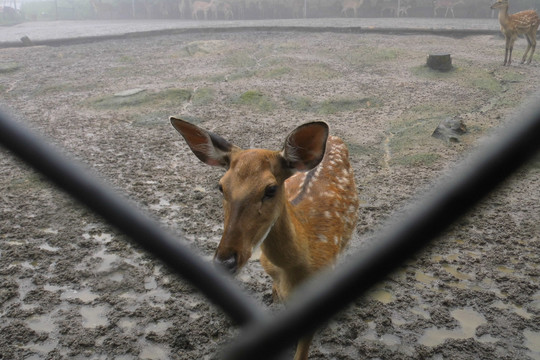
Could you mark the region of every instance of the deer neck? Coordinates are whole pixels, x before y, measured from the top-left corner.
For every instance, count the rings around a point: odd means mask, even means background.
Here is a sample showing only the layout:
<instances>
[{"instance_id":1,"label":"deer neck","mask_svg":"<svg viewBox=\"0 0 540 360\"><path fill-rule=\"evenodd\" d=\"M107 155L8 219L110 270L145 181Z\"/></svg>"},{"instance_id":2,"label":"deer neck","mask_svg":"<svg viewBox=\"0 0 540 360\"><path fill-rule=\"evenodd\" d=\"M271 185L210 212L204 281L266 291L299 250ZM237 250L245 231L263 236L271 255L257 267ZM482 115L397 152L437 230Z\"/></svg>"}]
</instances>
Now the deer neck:
<instances>
[{"instance_id":1,"label":"deer neck","mask_svg":"<svg viewBox=\"0 0 540 360\"><path fill-rule=\"evenodd\" d=\"M261 247L264 254L273 264L283 269L287 273L294 273L300 276L309 270L309 249L306 235L307 231L304 224L299 220L292 205L285 199L281 212Z\"/></svg>"},{"instance_id":2,"label":"deer neck","mask_svg":"<svg viewBox=\"0 0 540 360\"><path fill-rule=\"evenodd\" d=\"M503 26L507 24L508 24L509 20L508 7L503 7L499 9L499 11L498 18L501 25Z\"/></svg>"}]
</instances>

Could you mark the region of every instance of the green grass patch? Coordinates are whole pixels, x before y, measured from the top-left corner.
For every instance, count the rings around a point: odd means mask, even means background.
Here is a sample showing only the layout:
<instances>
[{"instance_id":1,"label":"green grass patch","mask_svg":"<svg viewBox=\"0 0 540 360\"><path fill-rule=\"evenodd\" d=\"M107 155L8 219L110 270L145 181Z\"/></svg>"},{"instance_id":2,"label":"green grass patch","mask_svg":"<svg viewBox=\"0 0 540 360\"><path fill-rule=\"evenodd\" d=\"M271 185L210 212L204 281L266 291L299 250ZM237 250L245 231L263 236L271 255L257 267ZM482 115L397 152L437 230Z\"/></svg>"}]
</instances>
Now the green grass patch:
<instances>
[{"instance_id":1,"label":"green grass patch","mask_svg":"<svg viewBox=\"0 0 540 360\"><path fill-rule=\"evenodd\" d=\"M382 152L381 148L374 146L367 146L354 143L348 143L348 147L349 153L351 158L354 158L362 156L367 156L371 157L380 158L382 157Z\"/></svg>"},{"instance_id":2,"label":"green grass patch","mask_svg":"<svg viewBox=\"0 0 540 360\"><path fill-rule=\"evenodd\" d=\"M309 112L324 115L335 114L344 111L353 111L361 108L365 108L375 106L379 106L380 102L376 99L372 98L340 98L328 99L321 102L317 102L307 97L297 97L293 96L286 99L286 101L291 109L302 112Z\"/></svg>"},{"instance_id":3,"label":"green grass patch","mask_svg":"<svg viewBox=\"0 0 540 360\"><path fill-rule=\"evenodd\" d=\"M269 112L275 109L276 105L274 101L269 97L263 93L258 90L250 90L241 94L233 99L233 103L239 105L250 107L262 112Z\"/></svg>"},{"instance_id":4,"label":"green grass patch","mask_svg":"<svg viewBox=\"0 0 540 360\"><path fill-rule=\"evenodd\" d=\"M388 130L389 135L387 144L390 157L390 165L415 166L431 166L437 162L441 157L437 154L437 150L441 143L439 140L435 139L431 136L442 118L418 118L411 114L408 116L406 114L399 120L393 122ZM432 148L433 152L428 151Z\"/></svg>"},{"instance_id":5,"label":"green grass patch","mask_svg":"<svg viewBox=\"0 0 540 360\"><path fill-rule=\"evenodd\" d=\"M234 51L226 56L223 60L223 63L227 66L238 68L247 68L254 67L257 63L256 59L251 52L247 51Z\"/></svg>"},{"instance_id":6,"label":"green grass patch","mask_svg":"<svg viewBox=\"0 0 540 360\"><path fill-rule=\"evenodd\" d=\"M12 179L8 186L8 189L14 191L25 191L29 190L42 189L50 187L50 183L40 174L33 172L29 172L28 174Z\"/></svg>"},{"instance_id":7,"label":"green grass patch","mask_svg":"<svg viewBox=\"0 0 540 360\"><path fill-rule=\"evenodd\" d=\"M435 153L418 153L416 154L412 154L401 156L394 157L391 162L392 165L398 165L412 167L428 167L432 166L440 160L441 156Z\"/></svg>"},{"instance_id":8,"label":"green grass patch","mask_svg":"<svg viewBox=\"0 0 540 360\"><path fill-rule=\"evenodd\" d=\"M19 70L20 69L20 65L18 63L14 62L9 62L5 63L0 63L0 74L7 74L15 72Z\"/></svg>"},{"instance_id":9,"label":"green grass patch","mask_svg":"<svg viewBox=\"0 0 540 360\"><path fill-rule=\"evenodd\" d=\"M356 66L370 66L378 64L383 62L395 60L402 55L402 51L397 49L392 49L372 47L360 47L349 50L343 58L347 62L351 65Z\"/></svg>"},{"instance_id":10,"label":"green grass patch","mask_svg":"<svg viewBox=\"0 0 540 360\"><path fill-rule=\"evenodd\" d=\"M260 72L259 73L258 75L264 78L270 79L279 78L283 76L291 74L294 71L290 68L285 66L280 66L282 67L277 67L266 69Z\"/></svg>"},{"instance_id":11,"label":"green grass patch","mask_svg":"<svg viewBox=\"0 0 540 360\"><path fill-rule=\"evenodd\" d=\"M433 70L425 65L415 67L411 69L412 74L419 77L431 80L439 80L448 81L459 84L463 86L480 90L490 95L498 94L504 90L503 83L512 82L517 82L522 80L523 76L512 70L503 75L502 79L497 79L494 73L465 63L463 66L453 68L452 70L444 72Z\"/></svg>"},{"instance_id":12,"label":"green grass patch","mask_svg":"<svg viewBox=\"0 0 540 360\"><path fill-rule=\"evenodd\" d=\"M430 68L426 65L421 65L412 68L411 71L413 75L423 78L432 80L436 80L455 79L459 69L455 68L455 67L448 71L440 71L434 70Z\"/></svg>"},{"instance_id":13,"label":"green grass patch","mask_svg":"<svg viewBox=\"0 0 540 360\"><path fill-rule=\"evenodd\" d=\"M191 99L193 105L206 105L214 101L215 97L215 90L211 88L200 88L195 91Z\"/></svg>"},{"instance_id":14,"label":"green grass patch","mask_svg":"<svg viewBox=\"0 0 540 360\"><path fill-rule=\"evenodd\" d=\"M148 105L152 105L152 107L165 105L172 106L188 101L192 95L192 91L184 89L168 89L163 91L155 92L144 91L128 96L119 96L111 95L88 100L90 105L98 109L114 109L136 107L142 107Z\"/></svg>"},{"instance_id":15,"label":"green grass patch","mask_svg":"<svg viewBox=\"0 0 540 360\"><path fill-rule=\"evenodd\" d=\"M329 66L325 64L307 64L299 68L298 75L300 77L312 80L327 80L342 76L341 74L333 69Z\"/></svg>"}]
</instances>

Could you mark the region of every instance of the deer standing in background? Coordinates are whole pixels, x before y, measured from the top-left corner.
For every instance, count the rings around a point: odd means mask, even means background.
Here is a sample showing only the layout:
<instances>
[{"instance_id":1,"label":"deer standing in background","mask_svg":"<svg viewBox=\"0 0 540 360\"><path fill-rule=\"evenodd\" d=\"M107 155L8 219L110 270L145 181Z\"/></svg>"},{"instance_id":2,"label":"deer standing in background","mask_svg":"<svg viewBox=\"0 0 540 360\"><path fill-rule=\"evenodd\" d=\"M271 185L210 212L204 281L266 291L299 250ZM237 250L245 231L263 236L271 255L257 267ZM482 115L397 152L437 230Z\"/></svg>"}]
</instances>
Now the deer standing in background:
<instances>
[{"instance_id":1,"label":"deer standing in background","mask_svg":"<svg viewBox=\"0 0 540 360\"><path fill-rule=\"evenodd\" d=\"M204 163L225 168L226 172L219 182L219 188L223 195L224 219L224 231L213 261L234 274L245 265L254 250L260 246L262 251L260 260L263 267L273 280L273 295L276 300L286 299L295 288L321 269L333 264L337 256L347 244L355 228L359 203L352 169L349 164L347 147L341 139L328 135L328 125L323 122L314 122L301 125L288 135L281 151L258 149L243 150L219 136L182 120L170 117L172 125L182 135L193 152ZM300 338L294 360L306 360L313 334Z\"/></svg>"},{"instance_id":2,"label":"deer standing in background","mask_svg":"<svg viewBox=\"0 0 540 360\"><path fill-rule=\"evenodd\" d=\"M114 13L114 9L113 5L108 3L104 3L100 0L90 0L90 2L95 12L97 17L101 19L110 19L112 18Z\"/></svg>"},{"instance_id":3,"label":"deer standing in background","mask_svg":"<svg viewBox=\"0 0 540 360\"><path fill-rule=\"evenodd\" d=\"M528 44L527 48L523 56L521 63L525 63L529 49L531 52L526 64L530 64L536 47L536 33L540 23L539 17L535 10L526 10L510 15L508 13L509 3L508 5L508 0L497 0L491 7L491 9L498 9L499 13L498 17L501 27L501 31L506 39L505 56L503 66L512 64L511 63L512 52L514 43L518 35L522 34L526 37Z\"/></svg>"},{"instance_id":4,"label":"deer standing in background","mask_svg":"<svg viewBox=\"0 0 540 360\"><path fill-rule=\"evenodd\" d=\"M385 12L389 12L390 15L393 16L399 17L408 15L407 11L412 7L412 6L403 2L402 1L399 5L397 1L383 1L380 12L382 18L384 16Z\"/></svg>"},{"instance_id":5,"label":"deer standing in background","mask_svg":"<svg viewBox=\"0 0 540 360\"><path fill-rule=\"evenodd\" d=\"M198 20L198 14L201 10L204 14L204 19L207 20L208 15L208 11L212 8L214 4L214 0L209 1L211 2L197 1L193 2L192 7L192 17L194 20Z\"/></svg>"},{"instance_id":6,"label":"deer standing in background","mask_svg":"<svg viewBox=\"0 0 540 360\"><path fill-rule=\"evenodd\" d=\"M353 10L354 16L355 17L357 17L358 10L362 5L364 1L365 0L344 0L342 4L342 8L341 12L346 18L349 10Z\"/></svg>"},{"instance_id":7,"label":"deer standing in background","mask_svg":"<svg viewBox=\"0 0 540 360\"><path fill-rule=\"evenodd\" d=\"M453 18L455 17L454 12L454 10L453 10L456 5L463 4L463 0L434 0L433 3L434 15L436 18L437 14L437 10L440 8L446 8L445 14L444 17L446 18L448 14L449 10L451 13Z\"/></svg>"}]
</instances>

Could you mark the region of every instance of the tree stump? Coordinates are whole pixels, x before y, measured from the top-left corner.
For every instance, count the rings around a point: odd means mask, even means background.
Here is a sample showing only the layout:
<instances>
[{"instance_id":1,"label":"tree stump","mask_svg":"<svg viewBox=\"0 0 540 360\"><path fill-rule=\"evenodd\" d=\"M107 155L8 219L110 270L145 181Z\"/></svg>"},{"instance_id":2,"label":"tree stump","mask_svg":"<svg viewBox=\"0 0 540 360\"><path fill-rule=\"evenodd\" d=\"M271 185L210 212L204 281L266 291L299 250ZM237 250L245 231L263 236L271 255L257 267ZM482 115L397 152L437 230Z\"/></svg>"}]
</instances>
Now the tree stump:
<instances>
[{"instance_id":1,"label":"tree stump","mask_svg":"<svg viewBox=\"0 0 540 360\"><path fill-rule=\"evenodd\" d=\"M443 71L448 71L452 69L452 62L450 54L429 54L427 60L427 66L432 69L434 70Z\"/></svg>"}]
</instances>

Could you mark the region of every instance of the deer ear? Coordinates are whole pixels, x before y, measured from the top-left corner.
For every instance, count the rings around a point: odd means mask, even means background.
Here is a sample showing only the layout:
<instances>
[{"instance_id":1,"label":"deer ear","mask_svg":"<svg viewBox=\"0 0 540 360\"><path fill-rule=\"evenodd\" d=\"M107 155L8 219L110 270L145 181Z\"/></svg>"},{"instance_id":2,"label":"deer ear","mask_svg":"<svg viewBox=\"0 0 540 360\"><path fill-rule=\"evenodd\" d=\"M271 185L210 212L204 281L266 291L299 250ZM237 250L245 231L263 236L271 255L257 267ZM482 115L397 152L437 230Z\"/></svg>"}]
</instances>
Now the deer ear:
<instances>
[{"instance_id":1,"label":"deer ear","mask_svg":"<svg viewBox=\"0 0 540 360\"><path fill-rule=\"evenodd\" d=\"M211 132L207 131L181 119L170 117L171 125L182 135L192 151L201 161L209 165L215 166L228 167L230 162L230 153L236 147L221 137Z\"/></svg>"},{"instance_id":2,"label":"deer ear","mask_svg":"<svg viewBox=\"0 0 540 360\"><path fill-rule=\"evenodd\" d=\"M328 125L324 122L312 122L300 126L290 133L286 139L282 154L288 165L292 170L303 171L310 170L318 165L322 160L324 156L329 130Z\"/></svg>"}]
</instances>

